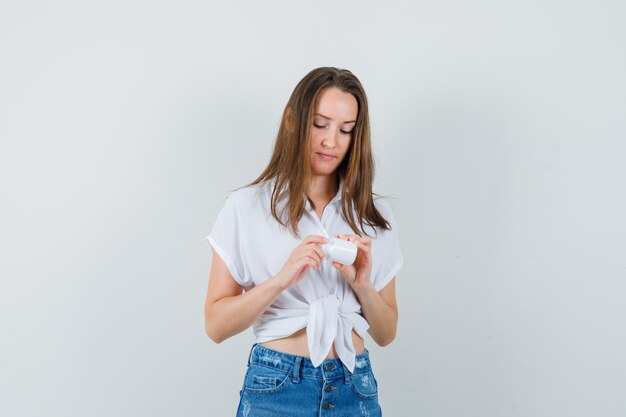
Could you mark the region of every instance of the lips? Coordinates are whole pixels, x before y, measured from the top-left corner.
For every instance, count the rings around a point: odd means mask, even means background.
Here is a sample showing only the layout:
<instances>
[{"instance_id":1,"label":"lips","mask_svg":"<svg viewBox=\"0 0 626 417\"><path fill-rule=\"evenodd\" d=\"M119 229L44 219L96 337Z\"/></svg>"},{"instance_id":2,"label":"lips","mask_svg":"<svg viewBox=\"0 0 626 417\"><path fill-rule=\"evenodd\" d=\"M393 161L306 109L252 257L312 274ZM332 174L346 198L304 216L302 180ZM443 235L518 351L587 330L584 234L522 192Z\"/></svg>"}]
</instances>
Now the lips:
<instances>
[{"instance_id":1,"label":"lips","mask_svg":"<svg viewBox=\"0 0 626 417\"><path fill-rule=\"evenodd\" d=\"M329 154L327 154L318 152L316 153L324 157L329 158L335 158L336 156Z\"/></svg>"}]
</instances>

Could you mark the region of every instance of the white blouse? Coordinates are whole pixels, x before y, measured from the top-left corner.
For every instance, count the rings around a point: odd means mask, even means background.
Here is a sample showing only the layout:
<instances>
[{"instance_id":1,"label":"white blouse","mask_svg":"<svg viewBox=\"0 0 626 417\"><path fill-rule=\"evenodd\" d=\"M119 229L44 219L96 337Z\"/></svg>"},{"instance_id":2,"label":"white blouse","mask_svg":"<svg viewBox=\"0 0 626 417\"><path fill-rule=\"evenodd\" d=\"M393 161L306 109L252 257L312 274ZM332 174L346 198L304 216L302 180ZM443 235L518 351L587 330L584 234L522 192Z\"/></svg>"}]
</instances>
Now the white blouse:
<instances>
[{"instance_id":1,"label":"white blouse","mask_svg":"<svg viewBox=\"0 0 626 417\"><path fill-rule=\"evenodd\" d=\"M341 215L341 196L344 179L340 180L339 191L325 208L321 221L307 200L305 212L297 225L301 240L272 218L270 206L272 190L275 183L273 179L234 191L228 196L207 238L208 242L226 264L235 281L248 290L276 275L281 269L293 250L307 235L320 235L328 238L338 234L355 233ZM354 291L326 258L317 270L309 268L301 280L281 293L252 326L258 343L286 337L305 327L312 362L317 368L327 356L334 341L337 355L350 371L354 372L355 354L351 333L353 328L364 339L369 325L361 314L361 307ZM365 225L365 230L372 238L372 286L378 291L382 290L399 271L403 263L403 258L398 241L395 218L387 202L379 198L374 200L374 204L393 229L387 230L376 227L377 235L371 226ZM279 202L277 209L278 214L286 204L289 192Z\"/></svg>"}]
</instances>

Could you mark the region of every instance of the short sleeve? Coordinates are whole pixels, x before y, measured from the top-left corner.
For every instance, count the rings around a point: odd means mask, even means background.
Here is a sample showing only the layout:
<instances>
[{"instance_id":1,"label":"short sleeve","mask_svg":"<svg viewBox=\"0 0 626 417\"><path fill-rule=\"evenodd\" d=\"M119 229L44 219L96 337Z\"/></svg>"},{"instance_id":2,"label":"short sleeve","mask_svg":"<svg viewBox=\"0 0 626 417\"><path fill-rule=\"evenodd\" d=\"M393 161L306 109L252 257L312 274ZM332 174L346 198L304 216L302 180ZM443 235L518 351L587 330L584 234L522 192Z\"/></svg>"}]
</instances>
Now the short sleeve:
<instances>
[{"instance_id":1,"label":"short sleeve","mask_svg":"<svg viewBox=\"0 0 626 417\"><path fill-rule=\"evenodd\" d=\"M252 285L252 279L246 276L246 269L244 266L241 244L242 214L238 206L236 192L230 194L226 200L224 205L218 214L210 234L206 238L209 244L217 253L224 262L236 282L244 287L248 287Z\"/></svg>"},{"instance_id":2,"label":"short sleeve","mask_svg":"<svg viewBox=\"0 0 626 417\"><path fill-rule=\"evenodd\" d=\"M387 202L379 198L375 202L377 208L385 219L389 222L391 229L376 228L377 234L373 237L372 252L373 263L372 268L372 282L376 291L380 291L394 278L401 268L403 264L403 257L400 246L398 237L396 221L390 206Z\"/></svg>"}]
</instances>

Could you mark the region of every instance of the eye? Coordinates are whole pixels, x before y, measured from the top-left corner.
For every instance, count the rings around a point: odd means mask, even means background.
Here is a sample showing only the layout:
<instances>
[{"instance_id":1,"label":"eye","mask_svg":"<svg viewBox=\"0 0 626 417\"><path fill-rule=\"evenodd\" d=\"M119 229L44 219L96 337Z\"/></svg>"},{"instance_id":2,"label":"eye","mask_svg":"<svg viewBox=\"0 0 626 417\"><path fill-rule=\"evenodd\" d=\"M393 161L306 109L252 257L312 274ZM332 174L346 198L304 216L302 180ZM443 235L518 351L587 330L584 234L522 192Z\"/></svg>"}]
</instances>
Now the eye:
<instances>
[{"instance_id":1,"label":"eye","mask_svg":"<svg viewBox=\"0 0 626 417\"><path fill-rule=\"evenodd\" d=\"M346 134L350 134L353 132L351 131L347 131L341 130L341 133Z\"/></svg>"},{"instance_id":2,"label":"eye","mask_svg":"<svg viewBox=\"0 0 626 417\"><path fill-rule=\"evenodd\" d=\"M321 125L314 123L314 125L313 123L314 127L319 128L323 128L327 126Z\"/></svg>"}]
</instances>

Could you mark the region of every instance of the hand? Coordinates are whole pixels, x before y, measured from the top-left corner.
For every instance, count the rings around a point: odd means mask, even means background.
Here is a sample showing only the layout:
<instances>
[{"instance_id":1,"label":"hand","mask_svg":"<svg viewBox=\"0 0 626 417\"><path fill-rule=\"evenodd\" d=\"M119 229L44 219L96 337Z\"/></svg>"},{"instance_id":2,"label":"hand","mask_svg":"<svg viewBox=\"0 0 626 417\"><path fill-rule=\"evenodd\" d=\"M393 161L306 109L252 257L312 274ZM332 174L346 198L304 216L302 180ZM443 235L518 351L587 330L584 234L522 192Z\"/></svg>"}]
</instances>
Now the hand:
<instances>
[{"instance_id":1,"label":"hand","mask_svg":"<svg viewBox=\"0 0 626 417\"><path fill-rule=\"evenodd\" d=\"M324 254L319 245L328 243L328 240L322 236L310 235L305 238L298 246L296 246L283 266L281 270L275 277L281 286L286 289L299 281L310 266L315 269L319 269L320 265L324 258Z\"/></svg>"},{"instance_id":2,"label":"hand","mask_svg":"<svg viewBox=\"0 0 626 417\"><path fill-rule=\"evenodd\" d=\"M344 235L336 234L335 236L341 239L351 241L357 245L357 255L355 261L352 265L344 265L333 261L333 266L340 271L343 278L351 285L353 289L358 289L365 288L372 285L371 280L371 274L373 261L372 256L372 240L369 236L361 237L355 234Z\"/></svg>"}]
</instances>

